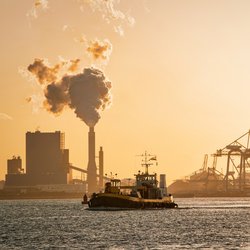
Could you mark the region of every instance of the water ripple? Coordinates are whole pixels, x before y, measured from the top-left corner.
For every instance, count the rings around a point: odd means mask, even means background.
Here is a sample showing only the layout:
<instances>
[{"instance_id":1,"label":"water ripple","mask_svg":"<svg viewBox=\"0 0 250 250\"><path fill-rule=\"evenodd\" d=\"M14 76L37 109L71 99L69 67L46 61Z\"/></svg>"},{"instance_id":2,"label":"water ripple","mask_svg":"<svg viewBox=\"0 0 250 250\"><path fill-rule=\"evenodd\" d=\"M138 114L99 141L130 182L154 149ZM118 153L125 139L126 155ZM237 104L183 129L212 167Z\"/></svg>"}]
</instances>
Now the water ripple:
<instances>
[{"instance_id":1,"label":"water ripple","mask_svg":"<svg viewBox=\"0 0 250 250\"><path fill-rule=\"evenodd\" d=\"M217 199L180 199L176 200L179 205L180 209L158 210L97 211L86 210L81 204L79 200L30 200L8 201L0 201L0 249L117 249L237 249L250 249L250 199L243 198L235 199L231 198Z\"/></svg>"}]
</instances>

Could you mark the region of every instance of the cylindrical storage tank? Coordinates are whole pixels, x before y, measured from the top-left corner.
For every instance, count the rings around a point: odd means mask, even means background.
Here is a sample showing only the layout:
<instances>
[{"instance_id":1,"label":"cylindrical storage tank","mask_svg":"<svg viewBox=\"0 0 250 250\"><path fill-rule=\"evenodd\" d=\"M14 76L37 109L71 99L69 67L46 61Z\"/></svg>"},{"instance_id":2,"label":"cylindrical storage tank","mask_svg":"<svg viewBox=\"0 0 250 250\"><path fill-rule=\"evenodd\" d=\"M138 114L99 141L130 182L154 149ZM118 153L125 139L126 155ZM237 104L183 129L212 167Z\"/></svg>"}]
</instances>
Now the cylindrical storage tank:
<instances>
[{"instance_id":1,"label":"cylindrical storage tank","mask_svg":"<svg viewBox=\"0 0 250 250\"><path fill-rule=\"evenodd\" d=\"M166 179L166 175L164 174L160 174L160 188L162 191L163 195L166 195L167 193Z\"/></svg>"}]
</instances>

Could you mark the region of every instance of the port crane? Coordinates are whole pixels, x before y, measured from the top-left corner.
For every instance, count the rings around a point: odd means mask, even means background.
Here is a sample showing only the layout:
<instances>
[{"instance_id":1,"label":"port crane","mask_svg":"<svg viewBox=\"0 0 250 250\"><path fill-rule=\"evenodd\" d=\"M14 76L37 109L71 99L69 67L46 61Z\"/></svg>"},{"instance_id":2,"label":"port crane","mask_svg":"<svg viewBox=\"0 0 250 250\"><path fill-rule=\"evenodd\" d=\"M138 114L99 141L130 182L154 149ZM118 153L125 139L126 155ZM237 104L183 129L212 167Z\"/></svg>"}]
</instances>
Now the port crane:
<instances>
[{"instance_id":1,"label":"port crane","mask_svg":"<svg viewBox=\"0 0 250 250\"><path fill-rule=\"evenodd\" d=\"M217 152L211 156L218 157L226 156L227 158L226 173L224 178L225 188L226 192L233 190L234 191L246 191L248 184L246 180L246 176L247 170L250 166L248 160L250 157L250 150L249 146L250 140L250 130L223 148L216 151ZM236 173L239 176L235 176ZM237 160L238 164L235 163Z\"/></svg>"}]
</instances>

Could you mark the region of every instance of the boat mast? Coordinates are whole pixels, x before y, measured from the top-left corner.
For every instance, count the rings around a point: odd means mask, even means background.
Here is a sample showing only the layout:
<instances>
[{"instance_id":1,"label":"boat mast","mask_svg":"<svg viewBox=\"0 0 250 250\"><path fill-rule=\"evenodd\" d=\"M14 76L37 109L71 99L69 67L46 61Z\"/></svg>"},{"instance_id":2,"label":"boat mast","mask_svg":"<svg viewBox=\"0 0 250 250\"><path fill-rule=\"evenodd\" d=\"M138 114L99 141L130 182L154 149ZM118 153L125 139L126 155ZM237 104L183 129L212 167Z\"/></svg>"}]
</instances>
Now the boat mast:
<instances>
[{"instance_id":1,"label":"boat mast","mask_svg":"<svg viewBox=\"0 0 250 250\"><path fill-rule=\"evenodd\" d=\"M152 155L147 153L147 151L145 151L145 153L141 155L144 159L142 159L142 163L141 165L145 167L145 174L148 175L148 170L149 166L153 165L153 163L149 162L153 160L156 161L156 155Z\"/></svg>"}]
</instances>

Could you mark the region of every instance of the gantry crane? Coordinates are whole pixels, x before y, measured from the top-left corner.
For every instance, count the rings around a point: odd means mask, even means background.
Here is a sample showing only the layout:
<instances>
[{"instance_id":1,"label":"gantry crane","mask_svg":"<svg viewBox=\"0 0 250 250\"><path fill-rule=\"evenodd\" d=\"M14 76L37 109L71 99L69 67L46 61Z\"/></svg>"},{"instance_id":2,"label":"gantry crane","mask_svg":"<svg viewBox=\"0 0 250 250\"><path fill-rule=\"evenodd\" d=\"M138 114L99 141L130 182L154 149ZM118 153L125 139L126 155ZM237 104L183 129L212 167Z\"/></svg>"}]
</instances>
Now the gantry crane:
<instances>
[{"instance_id":1,"label":"gantry crane","mask_svg":"<svg viewBox=\"0 0 250 250\"><path fill-rule=\"evenodd\" d=\"M231 189L241 191L245 191L247 187L246 184L246 169L250 166L248 162L248 160L250 157L249 141L250 139L250 130L226 146L222 149L217 150L217 151L213 156L217 158L218 157L227 156L227 162L226 173L224 178L225 184L225 191L228 192L230 188ZM237 165L234 161L235 157L239 159L239 164ZM237 179L236 179L235 173L239 174ZM245 139L245 143L241 142Z\"/></svg>"}]
</instances>

